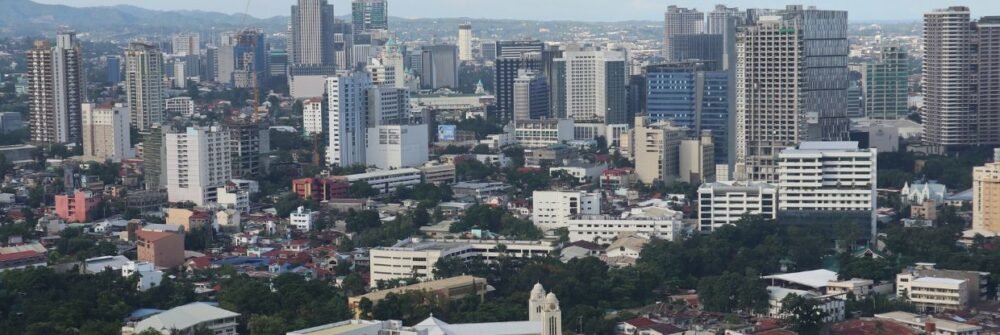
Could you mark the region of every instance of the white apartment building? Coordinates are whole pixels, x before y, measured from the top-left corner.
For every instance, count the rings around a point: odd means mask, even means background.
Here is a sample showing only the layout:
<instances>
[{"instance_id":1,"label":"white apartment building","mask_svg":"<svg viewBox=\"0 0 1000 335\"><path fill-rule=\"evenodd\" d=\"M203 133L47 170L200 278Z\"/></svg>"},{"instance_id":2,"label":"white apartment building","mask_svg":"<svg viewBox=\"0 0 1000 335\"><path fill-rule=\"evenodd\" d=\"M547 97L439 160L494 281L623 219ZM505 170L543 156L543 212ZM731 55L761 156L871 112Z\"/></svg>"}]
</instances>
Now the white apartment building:
<instances>
[{"instance_id":1,"label":"white apartment building","mask_svg":"<svg viewBox=\"0 0 1000 335\"><path fill-rule=\"evenodd\" d=\"M324 132L323 123L323 115L324 111L322 107L322 98L307 98L302 101L303 107L303 132L305 136L310 137L314 136L314 134L320 134Z\"/></svg>"},{"instance_id":2,"label":"white apartment building","mask_svg":"<svg viewBox=\"0 0 1000 335\"><path fill-rule=\"evenodd\" d=\"M239 186L232 182L227 182L226 186L217 188L217 203L225 208L237 210L242 213L250 214L250 194L255 192L247 188Z\"/></svg>"},{"instance_id":3,"label":"white apartment building","mask_svg":"<svg viewBox=\"0 0 1000 335\"><path fill-rule=\"evenodd\" d=\"M399 88L388 86L392 83L368 88L367 93L367 127L371 128L382 125L394 125L403 124L407 121L410 109L409 96L409 91L405 88Z\"/></svg>"},{"instance_id":4,"label":"white apartment building","mask_svg":"<svg viewBox=\"0 0 1000 335\"><path fill-rule=\"evenodd\" d=\"M371 86L370 78L363 72L351 72L327 78L326 84L329 113L329 146L327 153L329 163L341 166L347 166L366 163L365 154L365 145L367 125L367 91Z\"/></svg>"},{"instance_id":5,"label":"white apartment building","mask_svg":"<svg viewBox=\"0 0 1000 335\"><path fill-rule=\"evenodd\" d=\"M601 193L588 193L581 191L534 191L532 198L532 220L535 226L545 231L569 226L569 220L574 218L578 215L599 215L601 212Z\"/></svg>"},{"instance_id":6,"label":"white apartment building","mask_svg":"<svg viewBox=\"0 0 1000 335\"><path fill-rule=\"evenodd\" d=\"M968 281L964 279L922 276L912 272L905 271L897 275L896 280L897 296L906 298L921 310L936 312L961 310L967 307L972 297L969 296Z\"/></svg>"},{"instance_id":7,"label":"white apartment building","mask_svg":"<svg viewBox=\"0 0 1000 335\"><path fill-rule=\"evenodd\" d=\"M384 125L368 129L366 156L368 165L387 170L409 167L419 167L429 160L429 138L428 127L425 123L419 125Z\"/></svg>"},{"instance_id":8,"label":"white apartment building","mask_svg":"<svg viewBox=\"0 0 1000 335\"><path fill-rule=\"evenodd\" d=\"M859 149L858 142L802 142L798 147L785 149L778 156L778 210L783 218L799 218L806 221L818 216L849 216L870 225L871 238L874 240L876 226L875 217L877 190L877 149Z\"/></svg>"},{"instance_id":9,"label":"white apartment building","mask_svg":"<svg viewBox=\"0 0 1000 335\"><path fill-rule=\"evenodd\" d=\"M599 50L576 50L565 50L562 57L554 61L565 64L565 103L566 117L578 120L591 120L604 122L613 116L608 114L615 101L622 99L621 92L615 92L608 89L618 84L625 85L626 78L628 78L626 66L618 76L610 76L614 71L608 71L613 65L626 62L625 52L621 51ZM609 81L620 80L622 81L609 86ZM625 120L618 120L610 123L617 123Z\"/></svg>"},{"instance_id":10,"label":"white apartment building","mask_svg":"<svg viewBox=\"0 0 1000 335\"><path fill-rule=\"evenodd\" d=\"M422 175L420 170L413 168L402 168L394 170L383 170L365 173L343 176L333 177L350 183L361 182L366 182L382 194L386 194L394 192L398 187L407 187L421 183Z\"/></svg>"},{"instance_id":11,"label":"white apartment building","mask_svg":"<svg viewBox=\"0 0 1000 335\"><path fill-rule=\"evenodd\" d=\"M130 108L131 125L141 131L145 131L154 124L162 122L165 105L165 87L163 77L165 63L162 52L154 46L133 41L125 52L125 66L123 74L128 104Z\"/></svg>"},{"instance_id":12,"label":"white apartment building","mask_svg":"<svg viewBox=\"0 0 1000 335\"><path fill-rule=\"evenodd\" d=\"M183 133L169 133L165 135L167 182L168 201L172 203L190 201L200 206L217 202L218 188L224 187L231 178L232 169L229 131L216 126L210 127L190 127Z\"/></svg>"},{"instance_id":13,"label":"white apartment building","mask_svg":"<svg viewBox=\"0 0 1000 335\"><path fill-rule=\"evenodd\" d=\"M514 128L514 133L516 141L524 148L543 148L555 144L560 144L574 139L574 121L570 119L542 119L538 120L516 120Z\"/></svg>"},{"instance_id":14,"label":"white apartment building","mask_svg":"<svg viewBox=\"0 0 1000 335\"><path fill-rule=\"evenodd\" d=\"M470 61L474 60L473 56L472 43L473 36L471 23L464 23L459 25L458 39L459 55L459 61Z\"/></svg>"},{"instance_id":15,"label":"white apartment building","mask_svg":"<svg viewBox=\"0 0 1000 335\"><path fill-rule=\"evenodd\" d=\"M655 207L635 208L616 217L605 215L583 215L579 218L568 220L569 241L586 241L601 244L610 244L623 234L635 235L647 238L656 238L669 241L675 241L681 239L683 213L664 208Z\"/></svg>"},{"instance_id":16,"label":"white apartment building","mask_svg":"<svg viewBox=\"0 0 1000 335\"><path fill-rule=\"evenodd\" d=\"M190 117L195 113L195 105L193 100L189 97L173 97L175 98L166 99L166 110L168 114L175 114Z\"/></svg>"},{"instance_id":17,"label":"white apartment building","mask_svg":"<svg viewBox=\"0 0 1000 335\"><path fill-rule=\"evenodd\" d=\"M84 156L105 160L109 159L116 162L135 157L131 144L128 107L121 104L113 106L99 107L95 104L87 103L82 105L82 116L83 152Z\"/></svg>"},{"instance_id":18,"label":"white apartment building","mask_svg":"<svg viewBox=\"0 0 1000 335\"><path fill-rule=\"evenodd\" d=\"M401 70L397 71L395 65L383 63L379 58L371 58L366 67L366 71L369 73L372 85L377 86L395 87L396 77L398 71L400 75L404 75Z\"/></svg>"},{"instance_id":19,"label":"white apartment building","mask_svg":"<svg viewBox=\"0 0 1000 335\"><path fill-rule=\"evenodd\" d=\"M846 300L829 296L824 296L811 291L791 289L773 286L766 287L769 297L769 307L766 316L771 318L782 319L787 318L789 314L781 312L783 301L788 295L793 294L810 299L816 300L817 306L826 315L823 319L823 323L833 323L845 320Z\"/></svg>"},{"instance_id":20,"label":"white apartment building","mask_svg":"<svg viewBox=\"0 0 1000 335\"><path fill-rule=\"evenodd\" d=\"M713 231L725 225L734 224L747 215L757 215L769 219L776 219L777 189L774 185L763 182L748 182L726 181L706 184L701 185L698 190L699 204L699 230L706 232Z\"/></svg>"},{"instance_id":21,"label":"white apartment building","mask_svg":"<svg viewBox=\"0 0 1000 335\"><path fill-rule=\"evenodd\" d=\"M291 213L289 219L289 225L299 231L306 232L311 231L313 226L313 222L317 213L305 208L304 206L299 206L296 211Z\"/></svg>"},{"instance_id":22,"label":"white apartment building","mask_svg":"<svg viewBox=\"0 0 1000 335\"><path fill-rule=\"evenodd\" d=\"M200 34L196 33L182 33L175 35L171 38L171 42L173 54L178 56L199 55L200 53Z\"/></svg>"},{"instance_id":23,"label":"white apartment building","mask_svg":"<svg viewBox=\"0 0 1000 335\"><path fill-rule=\"evenodd\" d=\"M502 254L509 257L526 258L546 256L555 249L550 241L477 240L439 239L430 239L412 238L402 240L390 247L379 247L370 249L370 275L373 285L378 285L379 281L408 278L417 278L423 281L435 279L433 272L434 266L439 259L447 257L454 257L462 259L467 259L475 257L490 260L496 259Z\"/></svg>"}]
</instances>

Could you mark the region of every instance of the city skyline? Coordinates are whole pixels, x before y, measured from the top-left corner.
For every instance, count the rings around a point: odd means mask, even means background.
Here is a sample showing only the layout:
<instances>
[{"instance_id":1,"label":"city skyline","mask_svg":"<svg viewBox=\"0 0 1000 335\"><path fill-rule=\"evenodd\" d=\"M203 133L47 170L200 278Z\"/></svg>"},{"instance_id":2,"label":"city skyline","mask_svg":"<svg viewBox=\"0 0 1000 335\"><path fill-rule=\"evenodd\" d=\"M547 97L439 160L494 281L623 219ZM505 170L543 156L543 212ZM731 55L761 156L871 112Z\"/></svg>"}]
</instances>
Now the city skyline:
<instances>
[{"instance_id":1,"label":"city skyline","mask_svg":"<svg viewBox=\"0 0 1000 335\"><path fill-rule=\"evenodd\" d=\"M782 8L788 4L814 5L822 9L850 11L850 21L920 21L923 13L939 8L960 5L970 7L975 17L1000 13L1000 2L980 0L960 1L919 1L891 0L874 2L858 0L849 0L833 3L818 0L798 1L766 0L707 2L692 0L679 0L667 2L652 0L585 0L589 5L581 9L579 0L548 0L541 3L529 0L510 0L499 2L480 0L424 0L419 2L411 1L390 2L389 13L393 17L412 18L473 18L603 22L639 20L660 21L667 6L692 7L704 12L710 11L716 3L743 8ZM208 2L193 0L179 0L168 2L152 0L33 0L39 3L68 5L76 7L120 5L124 4L156 10L196 10L222 12L228 14L243 13L247 6L244 0L227 0ZM262 1L258 0L250 5L250 14L255 17L264 18L288 15L288 8L295 0ZM350 14L350 0L332 0L338 16ZM537 9L529 12L518 10L526 6ZM575 11L564 11L572 5Z\"/></svg>"}]
</instances>

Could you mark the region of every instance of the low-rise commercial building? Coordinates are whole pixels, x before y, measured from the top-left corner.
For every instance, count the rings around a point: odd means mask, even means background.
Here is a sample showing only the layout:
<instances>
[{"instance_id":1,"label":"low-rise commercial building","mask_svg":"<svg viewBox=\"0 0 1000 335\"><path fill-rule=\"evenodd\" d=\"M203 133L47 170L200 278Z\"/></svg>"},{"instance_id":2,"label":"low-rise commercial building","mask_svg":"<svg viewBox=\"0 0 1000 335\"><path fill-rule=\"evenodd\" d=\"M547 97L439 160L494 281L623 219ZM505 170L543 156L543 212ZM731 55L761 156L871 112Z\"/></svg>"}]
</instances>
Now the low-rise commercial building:
<instances>
[{"instance_id":1,"label":"low-rise commercial building","mask_svg":"<svg viewBox=\"0 0 1000 335\"><path fill-rule=\"evenodd\" d=\"M352 184L360 182L364 182L370 185L382 195L391 193L400 187L407 187L421 183L422 175L420 170L413 168L403 168L394 170L383 170L372 172L334 177L335 179L345 181Z\"/></svg>"},{"instance_id":2,"label":"low-rise commercial building","mask_svg":"<svg viewBox=\"0 0 1000 335\"><path fill-rule=\"evenodd\" d=\"M362 313L361 306L361 301L366 299L373 303L377 303L385 299L388 294L401 294L415 291L428 293L445 300L457 300L471 295L475 295L482 299L487 291L488 286L485 278L480 278L466 275L456 277L427 281L415 284L389 289L377 291L362 295L348 298L348 303L350 307L354 312L356 318L360 318Z\"/></svg>"},{"instance_id":3,"label":"low-rise commercial building","mask_svg":"<svg viewBox=\"0 0 1000 335\"><path fill-rule=\"evenodd\" d=\"M982 327L949 320L942 319L905 312L898 312L893 312L874 315L875 319L890 320L906 325L912 329L926 334L943 335L977 335L982 331Z\"/></svg>"},{"instance_id":4,"label":"low-rise commercial building","mask_svg":"<svg viewBox=\"0 0 1000 335\"><path fill-rule=\"evenodd\" d=\"M561 144L574 139L574 122L570 119L541 119L537 120L516 120L514 130L515 137L519 145L525 148L542 148L557 144Z\"/></svg>"},{"instance_id":5,"label":"low-rise commercial building","mask_svg":"<svg viewBox=\"0 0 1000 335\"><path fill-rule=\"evenodd\" d=\"M396 280L406 278L415 278L421 280L434 279L434 266L439 259L449 257L468 259L473 257L489 260L496 259L502 255L520 258L543 257L554 251L551 241L478 240L442 239L430 239L413 238L402 240L390 247L379 247L370 249L370 276L373 286L377 287L379 281Z\"/></svg>"},{"instance_id":6,"label":"low-rise commercial building","mask_svg":"<svg viewBox=\"0 0 1000 335\"><path fill-rule=\"evenodd\" d=\"M78 190L71 195L65 194L55 195L55 203L56 215L60 218L69 222L75 222L77 223L88 222L92 215L92 210L98 206L101 201L100 197L89 191L80 191Z\"/></svg>"},{"instance_id":7,"label":"low-rise commercial building","mask_svg":"<svg viewBox=\"0 0 1000 335\"><path fill-rule=\"evenodd\" d=\"M237 331L239 314L202 302L196 302L171 309L155 315L141 321L122 327L122 335L134 335L150 329L161 334L194 334L195 330L201 328L206 328L210 333L220 335L236 335Z\"/></svg>"},{"instance_id":8,"label":"low-rise commercial building","mask_svg":"<svg viewBox=\"0 0 1000 335\"><path fill-rule=\"evenodd\" d=\"M319 202L334 199L346 198L350 184L345 181L332 178L301 178L292 181L292 191L296 193L301 199L307 199Z\"/></svg>"},{"instance_id":9,"label":"low-rise commercial building","mask_svg":"<svg viewBox=\"0 0 1000 335\"><path fill-rule=\"evenodd\" d=\"M429 162L418 168L424 174L424 182L437 185L447 185L454 184L456 180L456 169L455 165L451 164Z\"/></svg>"},{"instance_id":10,"label":"low-rise commercial building","mask_svg":"<svg viewBox=\"0 0 1000 335\"><path fill-rule=\"evenodd\" d=\"M726 181L701 185L698 190L699 202L699 230L705 232L713 231L725 225L734 224L745 217L752 215L758 215L767 219L775 219L777 214L776 206L777 200L777 188L773 185L762 182L745 182Z\"/></svg>"},{"instance_id":11,"label":"low-rise commercial building","mask_svg":"<svg viewBox=\"0 0 1000 335\"><path fill-rule=\"evenodd\" d=\"M184 261L184 238L183 234L177 233L142 230L136 232L137 240L137 256L138 260L148 262L160 268L172 268L182 265Z\"/></svg>"},{"instance_id":12,"label":"low-rise commercial building","mask_svg":"<svg viewBox=\"0 0 1000 335\"><path fill-rule=\"evenodd\" d=\"M917 263L915 266L905 269L896 276L896 291L898 296L907 298L921 310L932 312L955 310L962 310L977 302L987 299L987 289L989 285L989 273L983 272L937 269L933 263Z\"/></svg>"},{"instance_id":13,"label":"low-rise commercial building","mask_svg":"<svg viewBox=\"0 0 1000 335\"><path fill-rule=\"evenodd\" d=\"M296 211L290 214L289 221L289 225L299 231L306 232L311 231L313 227L313 222L317 213L310 210L302 206L299 206Z\"/></svg>"},{"instance_id":14,"label":"low-rise commercial building","mask_svg":"<svg viewBox=\"0 0 1000 335\"><path fill-rule=\"evenodd\" d=\"M579 215L597 215L601 214L601 193L589 193L581 191L534 191L532 198L532 220L535 225L543 230L550 230L569 226L569 220Z\"/></svg>"},{"instance_id":15,"label":"low-rise commercial building","mask_svg":"<svg viewBox=\"0 0 1000 335\"><path fill-rule=\"evenodd\" d=\"M681 238L683 223L682 224L683 213L664 208L653 207L635 208L616 217L605 215L583 215L578 218L568 220L569 241L586 241L601 244L610 244L623 234L634 234L648 239L655 238L670 241L675 241Z\"/></svg>"}]
</instances>

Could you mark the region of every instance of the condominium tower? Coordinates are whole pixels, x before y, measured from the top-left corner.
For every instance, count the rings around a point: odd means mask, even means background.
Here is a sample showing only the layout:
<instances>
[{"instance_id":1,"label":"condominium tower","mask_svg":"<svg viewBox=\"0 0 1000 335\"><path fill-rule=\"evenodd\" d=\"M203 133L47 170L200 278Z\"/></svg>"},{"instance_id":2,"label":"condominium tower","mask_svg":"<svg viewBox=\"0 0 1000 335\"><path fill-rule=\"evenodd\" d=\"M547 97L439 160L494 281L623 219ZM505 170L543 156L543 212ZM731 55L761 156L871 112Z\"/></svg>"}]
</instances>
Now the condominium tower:
<instances>
[{"instance_id":1,"label":"condominium tower","mask_svg":"<svg viewBox=\"0 0 1000 335\"><path fill-rule=\"evenodd\" d=\"M342 73L326 80L329 118L329 146L327 150L328 162L333 165L346 166L366 163L365 156L365 145L367 125L367 92L371 85L369 76L365 72Z\"/></svg>"},{"instance_id":2,"label":"condominium tower","mask_svg":"<svg viewBox=\"0 0 1000 335\"><path fill-rule=\"evenodd\" d=\"M473 61L472 42L472 25L469 23L465 23L460 25L459 26L458 42L459 52L459 59L462 61Z\"/></svg>"},{"instance_id":3,"label":"condominium tower","mask_svg":"<svg viewBox=\"0 0 1000 335\"><path fill-rule=\"evenodd\" d=\"M143 132L154 124L162 122L165 108L165 90L163 80L163 71L164 61L162 52L154 46L136 42L131 44L125 53L126 62L125 73L125 79L127 99L130 109L131 125Z\"/></svg>"},{"instance_id":4,"label":"condominium tower","mask_svg":"<svg viewBox=\"0 0 1000 335\"><path fill-rule=\"evenodd\" d=\"M806 126L804 109L805 99L803 92L805 84L805 56L803 42L803 33L799 21L785 19L779 16L765 16L758 19L755 24L741 27L737 33L736 94L736 176L738 180L777 181L777 155L784 148L795 146L804 139Z\"/></svg>"},{"instance_id":5,"label":"condominium tower","mask_svg":"<svg viewBox=\"0 0 1000 335\"><path fill-rule=\"evenodd\" d=\"M692 8L682 8L672 5L670 5L664 15L664 41L663 56L669 60L673 60L669 58L672 53L670 39L673 35L688 34L700 34L704 32L705 24L705 18L704 13Z\"/></svg>"},{"instance_id":6,"label":"condominium tower","mask_svg":"<svg viewBox=\"0 0 1000 335\"><path fill-rule=\"evenodd\" d=\"M190 127L183 133L169 133L165 135L166 159L164 163L166 167L168 200L172 203L190 201L197 205L204 205L217 202L217 188L225 186L227 181L232 180L231 171L230 135L224 128L214 127Z\"/></svg>"},{"instance_id":7,"label":"condominium tower","mask_svg":"<svg viewBox=\"0 0 1000 335\"><path fill-rule=\"evenodd\" d=\"M315 66L323 65L328 66L335 65L334 38L334 7L325 0L298 0L297 5L291 6L289 41L288 45L289 55L289 64L296 66L304 65Z\"/></svg>"},{"instance_id":8,"label":"condominium tower","mask_svg":"<svg viewBox=\"0 0 1000 335\"><path fill-rule=\"evenodd\" d=\"M81 143L81 104L84 99L85 79L83 75L83 66L82 51L73 31L62 31L57 34L56 44L53 48L45 41L35 42L35 48L27 52L29 127L32 141L52 143Z\"/></svg>"}]
</instances>

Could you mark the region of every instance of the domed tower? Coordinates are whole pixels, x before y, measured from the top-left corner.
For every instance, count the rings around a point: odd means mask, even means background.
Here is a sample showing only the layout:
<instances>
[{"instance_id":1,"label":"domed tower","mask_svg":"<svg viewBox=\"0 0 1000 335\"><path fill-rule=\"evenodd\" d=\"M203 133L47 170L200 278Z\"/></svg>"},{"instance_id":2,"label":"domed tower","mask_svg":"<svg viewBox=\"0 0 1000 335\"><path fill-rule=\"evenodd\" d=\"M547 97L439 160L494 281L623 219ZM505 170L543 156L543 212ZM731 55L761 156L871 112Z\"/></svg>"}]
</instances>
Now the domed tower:
<instances>
[{"instance_id":1,"label":"domed tower","mask_svg":"<svg viewBox=\"0 0 1000 335\"><path fill-rule=\"evenodd\" d=\"M542 328L541 335L562 335L561 322L561 310L559 306L559 302L554 293L548 293L542 306L541 318Z\"/></svg>"},{"instance_id":2,"label":"domed tower","mask_svg":"<svg viewBox=\"0 0 1000 335\"><path fill-rule=\"evenodd\" d=\"M536 283L533 288L530 294L529 303L529 321L541 321L542 307L545 301L546 293L543 287L540 283Z\"/></svg>"}]
</instances>

